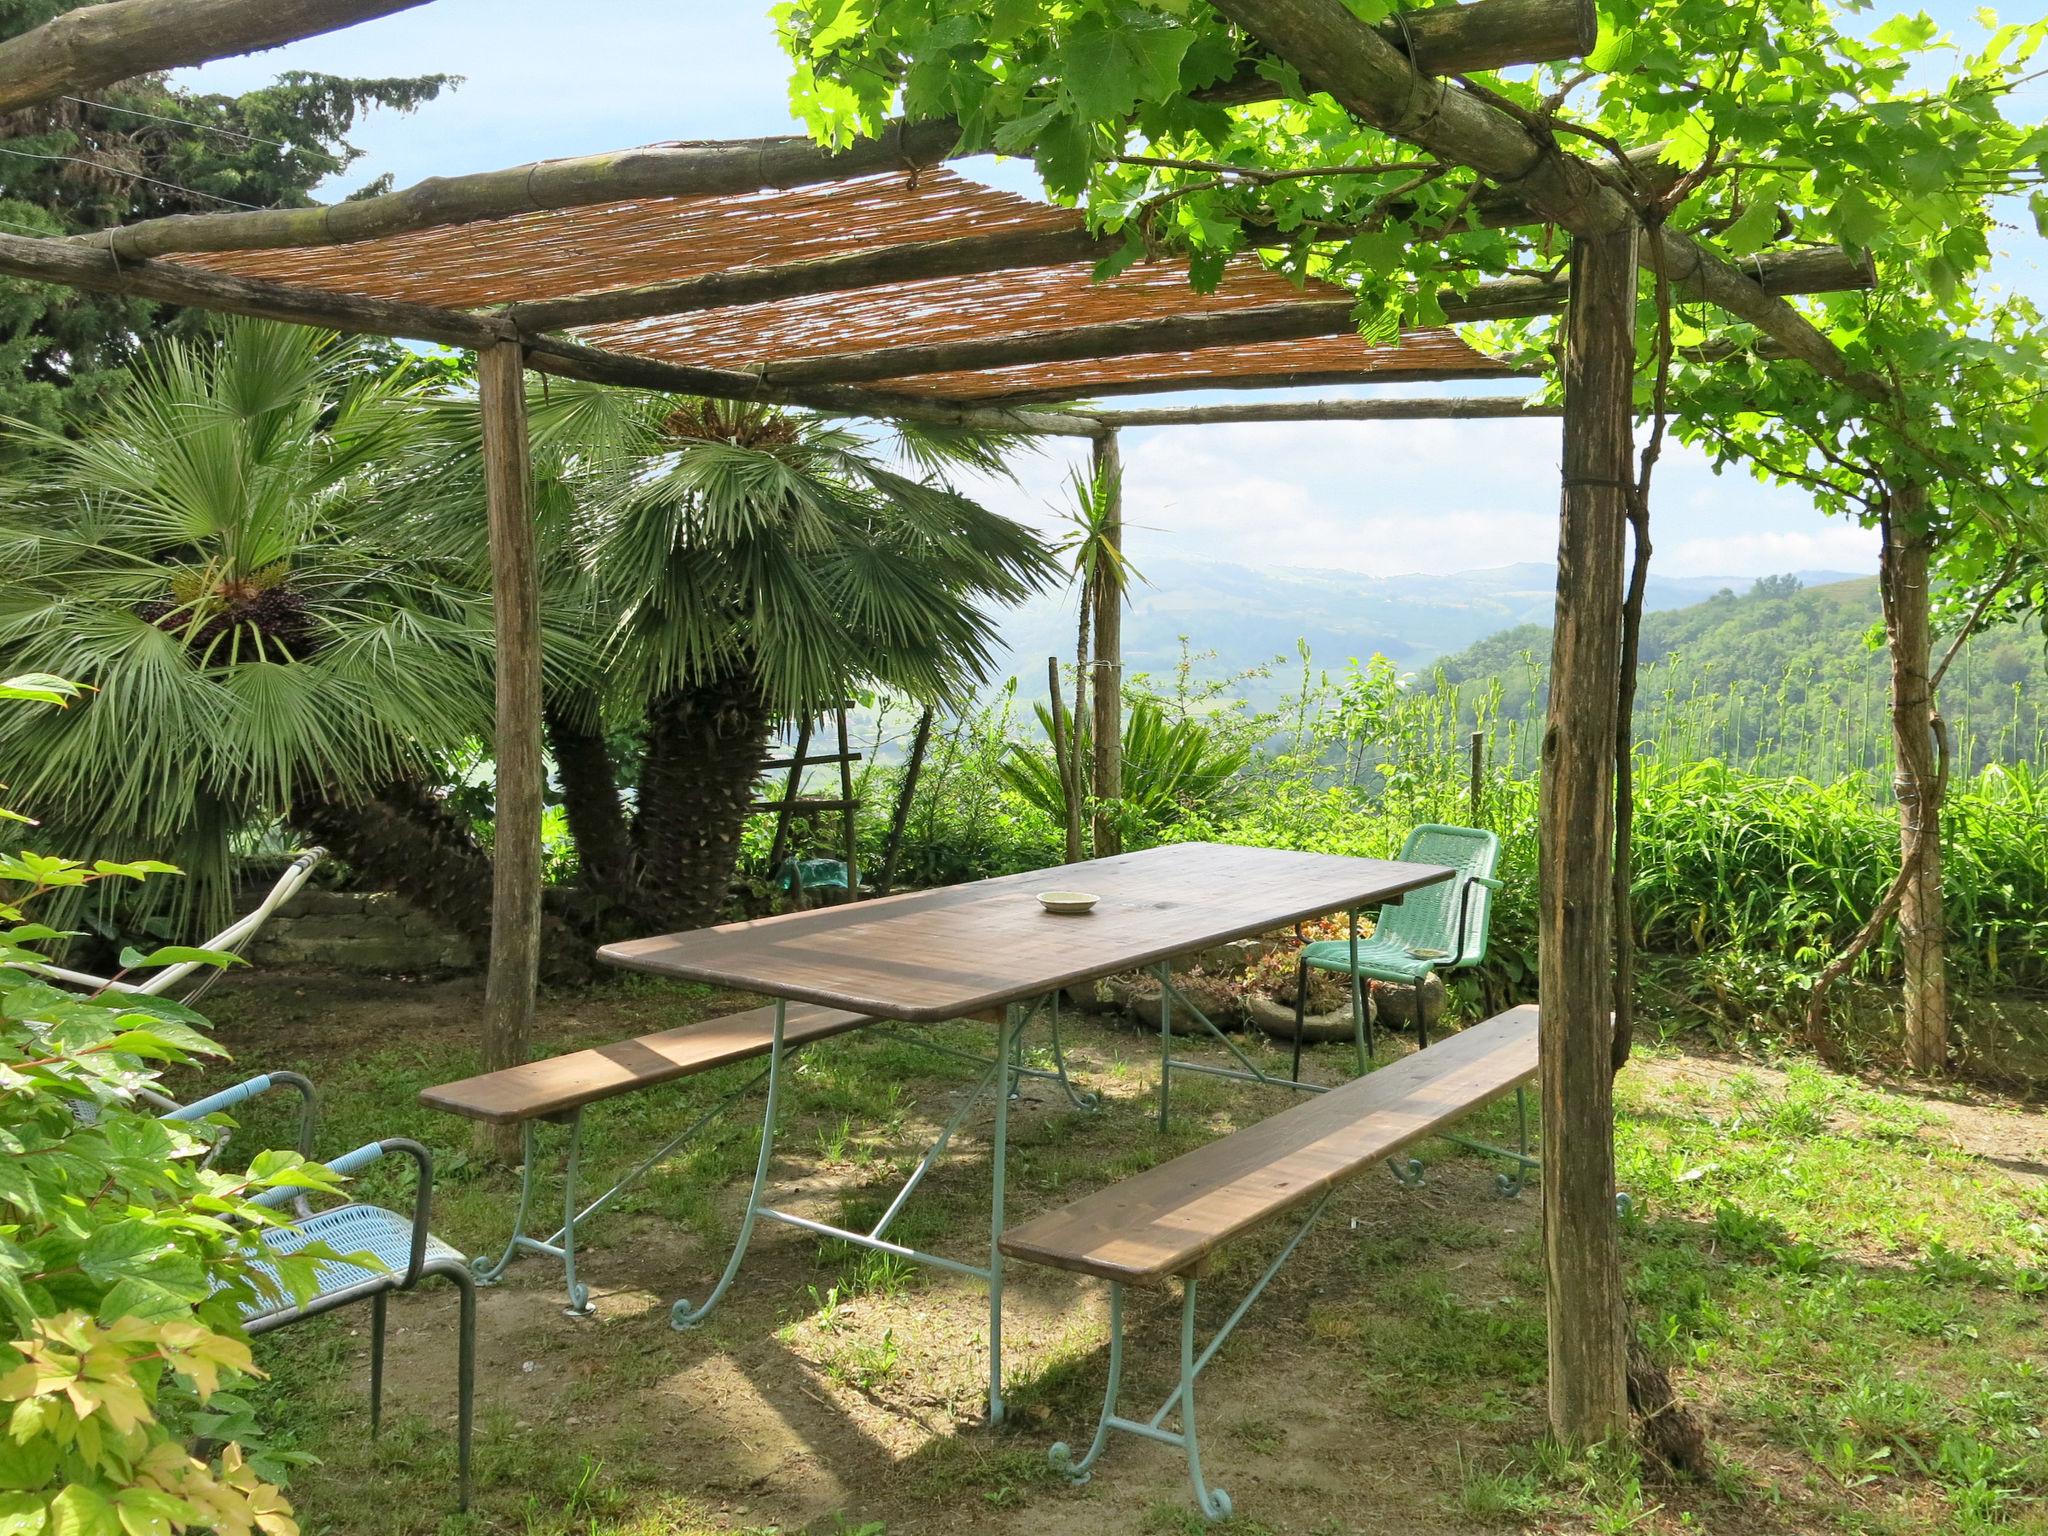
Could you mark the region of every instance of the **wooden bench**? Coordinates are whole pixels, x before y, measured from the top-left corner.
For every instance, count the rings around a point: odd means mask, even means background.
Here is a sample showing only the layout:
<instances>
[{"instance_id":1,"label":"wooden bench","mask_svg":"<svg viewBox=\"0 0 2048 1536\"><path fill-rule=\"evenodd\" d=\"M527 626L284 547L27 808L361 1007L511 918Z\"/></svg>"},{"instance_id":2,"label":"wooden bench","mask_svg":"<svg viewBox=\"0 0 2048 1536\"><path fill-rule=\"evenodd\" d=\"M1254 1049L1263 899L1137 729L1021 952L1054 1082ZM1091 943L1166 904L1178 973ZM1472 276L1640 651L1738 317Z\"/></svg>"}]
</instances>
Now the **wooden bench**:
<instances>
[{"instance_id":1,"label":"wooden bench","mask_svg":"<svg viewBox=\"0 0 2048 1536\"><path fill-rule=\"evenodd\" d=\"M1200 1509L1211 1519L1229 1515L1228 1495L1206 1483L1201 1471L1194 1391L1196 1377L1305 1236L1333 1188L1495 1099L1521 1089L1537 1071L1537 1009L1522 1005L1265 1120L1005 1232L999 1246L1008 1257L1099 1277L1112 1282L1109 1380L1094 1442L1078 1463L1063 1444L1053 1447L1053 1461L1082 1482L1117 1429L1183 1448ZM1158 1411L1142 1422L1116 1414L1123 1345L1123 1290L1126 1285L1163 1285L1176 1277L1183 1282L1179 1383ZM1302 1225L1215 1337L1197 1355L1194 1325L1198 1281L1211 1256L1233 1239L1306 1207ZM1178 1410L1179 1431L1161 1427Z\"/></svg>"},{"instance_id":2,"label":"wooden bench","mask_svg":"<svg viewBox=\"0 0 2048 1536\"><path fill-rule=\"evenodd\" d=\"M423 1104L488 1124L524 1127L522 1189L512 1236L499 1258L480 1257L471 1264L480 1283L494 1282L521 1251L540 1252L563 1261L571 1315L589 1314L588 1291L576 1278L575 1236L578 1224L588 1220L758 1083L767 1068L708 1110L588 1205L578 1209L576 1181L582 1110L589 1105L743 1061L766 1058L773 1047L776 1007L771 1005L426 1088L420 1095ZM538 1177L537 1127L552 1120L570 1125L563 1170L563 1222L547 1239L528 1234L526 1228ZM804 1004L789 1004L784 1024L784 1050L819 1042L876 1022L869 1015Z\"/></svg>"}]
</instances>

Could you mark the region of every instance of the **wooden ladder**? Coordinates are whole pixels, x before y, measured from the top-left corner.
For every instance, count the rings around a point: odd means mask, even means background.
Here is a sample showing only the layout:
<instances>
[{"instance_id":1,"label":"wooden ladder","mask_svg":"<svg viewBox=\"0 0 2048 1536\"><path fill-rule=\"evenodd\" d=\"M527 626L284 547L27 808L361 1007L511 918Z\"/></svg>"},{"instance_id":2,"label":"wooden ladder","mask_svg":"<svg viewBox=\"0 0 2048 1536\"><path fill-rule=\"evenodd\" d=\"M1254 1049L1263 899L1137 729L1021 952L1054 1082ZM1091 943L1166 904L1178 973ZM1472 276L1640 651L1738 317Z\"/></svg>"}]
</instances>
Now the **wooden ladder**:
<instances>
[{"instance_id":1,"label":"wooden ladder","mask_svg":"<svg viewBox=\"0 0 2048 1536\"><path fill-rule=\"evenodd\" d=\"M837 751L814 754L810 751L815 721L807 720L801 724L792 755L763 763L763 773L786 769L788 773L780 800L754 802L753 811L777 811L777 821L768 861L771 880L781 868L788 848L792 821L797 815L814 816L839 812L843 818L842 843L849 901L858 899L857 814L860 802L853 794L852 767L864 755L850 750L848 714L851 704L843 700L834 711ZM836 798L801 796L800 789L808 767L836 763L839 769L840 795Z\"/></svg>"}]
</instances>

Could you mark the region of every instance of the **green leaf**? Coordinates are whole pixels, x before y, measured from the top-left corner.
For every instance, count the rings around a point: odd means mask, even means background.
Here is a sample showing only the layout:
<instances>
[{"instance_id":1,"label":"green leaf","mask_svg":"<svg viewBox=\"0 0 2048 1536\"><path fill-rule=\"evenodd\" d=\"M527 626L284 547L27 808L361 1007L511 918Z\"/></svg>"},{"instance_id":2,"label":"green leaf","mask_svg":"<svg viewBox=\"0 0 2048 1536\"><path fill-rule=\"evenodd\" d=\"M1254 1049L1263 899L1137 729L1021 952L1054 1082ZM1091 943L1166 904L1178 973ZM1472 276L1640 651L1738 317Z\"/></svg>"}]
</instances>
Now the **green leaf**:
<instances>
[{"instance_id":1,"label":"green leaf","mask_svg":"<svg viewBox=\"0 0 2048 1536\"><path fill-rule=\"evenodd\" d=\"M106 1285L124 1278L147 1276L157 1264L175 1255L175 1244L163 1230L145 1221L130 1218L118 1221L94 1231L81 1249L78 1260L79 1268L89 1277Z\"/></svg>"},{"instance_id":2,"label":"green leaf","mask_svg":"<svg viewBox=\"0 0 2048 1536\"><path fill-rule=\"evenodd\" d=\"M124 970L147 969L188 963L207 964L223 968L249 963L241 957L231 952L191 946L170 945L161 947L145 955L132 947L123 948L119 961Z\"/></svg>"},{"instance_id":3,"label":"green leaf","mask_svg":"<svg viewBox=\"0 0 2048 1536\"><path fill-rule=\"evenodd\" d=\"M1752 203L1722 235L1721 242L1729 256L1739 258L1755 253L1772 240L1777 231L1780 217L1778 208L1770 202L1758 201Z\"/></svg>"},{"instance_id":4,"label":"green leaf","mask_svg":"<svg viewBox=\"0 0 2048 1536\"><path fill-rule=\"evenodd\" d=\"M44 1487L54 1475L58 1460L58 1448L53 1441L39 1436L22 1442L9 1434L0 1433L0 1490L24 1490ZM7 1529L4 1518L0 1518L0 1533ZM5 1510L4 1500L0 1500L0 1512ZM43 1505L37 1499L36 1506L39 1513Z\"/></svg>"},{"instance_id":5,"label":"green leaf","mask_svg":"<svg viewBox=\"0 0 2048 1536\"><path fill-rule=\"evenodd\" d=\"M66 1486L51 1502L49 1509L49 1530L52 1536L122 1536L119 1518L113 1505L98 1490L83 1484L74 1483Z\"/></svg>"},{"instance_id":6,"label":"green leaf","mask_svg":"<svg viewBox=\"0 0 2048 1536\"><path fill-rule=\"evenodd\" d=\"M0 700L14 700L51 703L61 706L81 692L76 685L63 678L44 673L25 673L0 680Z\"/></svg>"},{"instance_id":7,"label":"green leaf","mask_svg":"<svg viewBox=\"0 0 2048 1536\"><path fill-rule=\"evenodd\" d=\"M49 1529L43 1496L24 1492L0 1492L0 1536L41 1536ZM4 1458L5 1450L0 1448L0 1458ZM50 1470L54 1471L54 1453Z\"/></svg>"}]
</instances>

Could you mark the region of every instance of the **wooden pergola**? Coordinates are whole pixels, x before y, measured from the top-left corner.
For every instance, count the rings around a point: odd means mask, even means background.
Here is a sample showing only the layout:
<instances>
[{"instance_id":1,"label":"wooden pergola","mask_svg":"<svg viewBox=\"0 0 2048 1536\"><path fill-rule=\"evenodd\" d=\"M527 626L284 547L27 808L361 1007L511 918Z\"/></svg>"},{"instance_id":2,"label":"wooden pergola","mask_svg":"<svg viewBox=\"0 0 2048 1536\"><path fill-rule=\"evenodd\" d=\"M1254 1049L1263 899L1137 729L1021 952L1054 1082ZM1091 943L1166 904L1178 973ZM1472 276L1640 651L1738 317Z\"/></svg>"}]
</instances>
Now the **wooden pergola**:
<instances>
[{"instance_id":1,"label":"wooden pergola","mask_svg":"<svg viewBox=\"0 0 2048 1536\"><path fill-rule=\"evenodd\" d=\"M1082 214L978 186L944 167L961 142L957 123L916 121L836 151L799 137L667 144L451 178L332 206L179 216L61 240L0 236L0 273L214 310L473 349L479 358L495 601L498 799L487 1067L524 1060L539 950L542 739L537 577L524 373L861 416L1085 438L1113 461L1119 429L1221 421L1388 420L1553 414L1514 396L1263 402L1115 410L1080 404L1116 395L1520 377L1448 326L1564 312L1559 590L1542 791L1541 918L1543 1177L1553 1425L1574 1438L1606 1433L1625 1420L1623 1300L1614 1201L1610 1051L1613 789L1632 445L1638 269L1753 325L1771 353L1880 398L1783 296L1868 286L1868 267L1838 250L1784 249L1734 263L1645 211L1644 195L1671 181L1652 150L1631 153L1628 176L1580 157L1450 76L1577 57L1595 40L1592 0L1478 0L1436 6L1375 30L1336 0L1213 0L1270 57L1296 65L1358 120L1493 182L1473 213L1494 226L1550 225L1572 239L1569 280L1494 280L1444 303L1447 325L1372 347L1357 336L1348 290L1281 278L1247 255L1206 296L1165 256L1096 282L1093 264L1122 241L1092 232ZM340 26L422 0L115 0L0 45L0 108ZM1118 793L1113 713L1096 726L1099 794ZM1275 97L1279 89L1250 73L1210 94L1225 104ZM1098 709L1117 707L1115 674L1097 680Z\"/></svg>"}]
</instances>

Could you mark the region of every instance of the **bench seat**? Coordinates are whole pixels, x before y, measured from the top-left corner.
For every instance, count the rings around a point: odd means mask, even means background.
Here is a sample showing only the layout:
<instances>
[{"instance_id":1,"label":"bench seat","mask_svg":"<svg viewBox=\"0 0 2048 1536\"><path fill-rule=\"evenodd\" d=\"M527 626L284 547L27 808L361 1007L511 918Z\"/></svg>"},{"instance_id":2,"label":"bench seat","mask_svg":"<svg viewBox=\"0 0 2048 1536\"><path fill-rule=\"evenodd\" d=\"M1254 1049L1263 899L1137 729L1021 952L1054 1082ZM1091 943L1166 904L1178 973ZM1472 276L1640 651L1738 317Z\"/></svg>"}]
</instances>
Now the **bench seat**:
<instances>
[{"instance_id":1,"label":"bench seat","mask_svg":"<svg viewBox=\"0 0 2048 1536\"><path fill-rule=\"evenodd\" d=\"M1197 1273L1207 1258L1229 1240L1315 1197L1335 1184L1429 1136L1439 1128L1528 1081L1537 1072L1537 1008L1525 1004L1203 1147L1006 1231L999 1246L1010 1257L1126 1283L1161 1284L1171 1277Z\"/></svg>"},{"instance_id":2,"label":"bench seat","mask_svg":"<svg viewBox=\"0 0 2048 1536\"><path fill-rule=\"evenodd\" d=\"M776 1007L769 1005L732 1015L695 1022L652 1034L478 1075L422 1090L421 1100L425 1105L487 1123L514 1124L563 1116L592 1103L740 1061L766 1056L772 1045ZM785 1046L792 1048L849 1032L874 1022L868 1015L805 1004L789 1004L784 1031Z\"/></svg>"}]
</instances>

